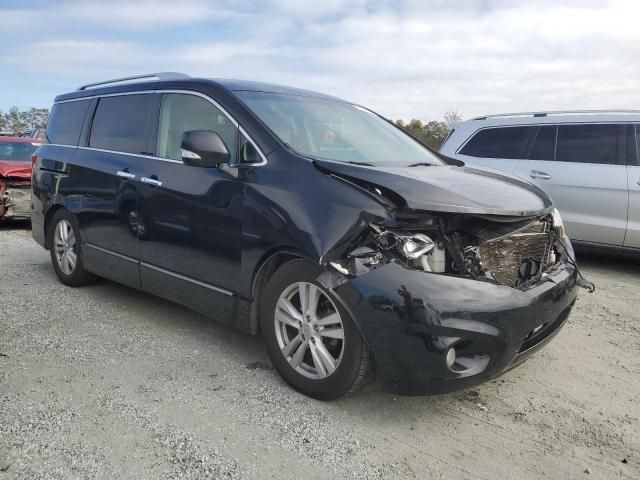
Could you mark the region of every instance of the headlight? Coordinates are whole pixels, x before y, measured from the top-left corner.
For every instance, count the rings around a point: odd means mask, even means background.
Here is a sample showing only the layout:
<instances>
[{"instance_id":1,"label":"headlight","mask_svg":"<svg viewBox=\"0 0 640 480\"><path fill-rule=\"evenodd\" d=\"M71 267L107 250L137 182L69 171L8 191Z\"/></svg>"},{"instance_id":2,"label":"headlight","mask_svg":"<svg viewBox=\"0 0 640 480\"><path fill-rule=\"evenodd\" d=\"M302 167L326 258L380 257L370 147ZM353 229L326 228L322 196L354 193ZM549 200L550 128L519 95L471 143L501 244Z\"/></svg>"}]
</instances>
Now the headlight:
<instances>
[{"instance_id":1,"label":"headlight","mask_svg":"<svg viewBox=\"0 0 640 480\"><path fill-rule=\"evenodd\" d=\"M567 236L565 227L560 214L557 208L554 208L551 213L553 223L553 227L558 237L562 239Z\"/></svg>"},{"instance_id":2,"label":"headlight","mask_svg":"<svg viewBox=\"0 0 640 480\"><path fill-rule=\"evenodd\" d=\"M427 235L418 233L406 238L406 239L402 248L402 253L409 259L416 259L427 253L433 249L435 245L433 241Z\"/></svg>"}]
</instances>

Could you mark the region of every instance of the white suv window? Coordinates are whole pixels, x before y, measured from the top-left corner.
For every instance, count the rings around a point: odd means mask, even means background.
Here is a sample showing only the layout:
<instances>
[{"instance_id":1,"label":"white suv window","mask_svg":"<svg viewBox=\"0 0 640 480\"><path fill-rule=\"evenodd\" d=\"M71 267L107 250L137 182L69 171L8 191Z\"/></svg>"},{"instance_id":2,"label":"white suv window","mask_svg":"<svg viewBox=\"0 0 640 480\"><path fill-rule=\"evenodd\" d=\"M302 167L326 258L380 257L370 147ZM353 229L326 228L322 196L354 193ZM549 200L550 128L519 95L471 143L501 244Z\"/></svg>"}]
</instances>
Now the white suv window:
<instances>
[{"instance_id":1,"label":"white suv window","mask_svg":"<svg viewBox=\"0 0 640 480\"><path fill-rule=\"evenodd\" d=\"M528 138L534 127L524 126L515 126L513 127L504 127L486 128L479 131L467 142L459 152L461 154L475 157L486 158L524 159L526 154L525 150Z\"/></svg>"},{"instance_id":2,"label":"white suv window","mask_svg":"<svg viewBox=\"0 0 640 480\"><path fill-rule=\"evenodd\" d=\"M563 162L605 164L617 165L618 154L619 124L586 124L582 125L558 125L556 160Z\"/></svg>"}]
</instances>

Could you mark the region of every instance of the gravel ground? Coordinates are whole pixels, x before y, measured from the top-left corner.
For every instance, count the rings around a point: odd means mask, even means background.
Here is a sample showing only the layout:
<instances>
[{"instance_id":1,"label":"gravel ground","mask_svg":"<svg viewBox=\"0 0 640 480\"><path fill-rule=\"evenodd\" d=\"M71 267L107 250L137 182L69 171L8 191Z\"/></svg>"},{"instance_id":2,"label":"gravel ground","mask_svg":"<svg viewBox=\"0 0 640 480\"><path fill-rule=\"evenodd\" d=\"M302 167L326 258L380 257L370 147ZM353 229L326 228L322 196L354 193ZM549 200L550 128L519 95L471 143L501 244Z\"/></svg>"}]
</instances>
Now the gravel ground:
<instances>
[{"instance_id":1,"label":"gravel ground","mask_svg":"<svg viewBox=\"0 0 640 480\"><path fill-rule=\"evenodd\" d=\"M585 275L599 286L594 295L582 291L570 322L546 349L503 377L470 391L434 397L399 397L383 392L375 384L346 399L324 403L301 396L284 384L272 368L258 338L241 334L181 307L108 281L80 289L68 288L56 281L47 253L32 241L25 225L0 225L0 479L116 478L120 479L195 478L384 478L485 479L640 478L640 262L588 256L580 259Z\"/></svg>"}]
</instances>

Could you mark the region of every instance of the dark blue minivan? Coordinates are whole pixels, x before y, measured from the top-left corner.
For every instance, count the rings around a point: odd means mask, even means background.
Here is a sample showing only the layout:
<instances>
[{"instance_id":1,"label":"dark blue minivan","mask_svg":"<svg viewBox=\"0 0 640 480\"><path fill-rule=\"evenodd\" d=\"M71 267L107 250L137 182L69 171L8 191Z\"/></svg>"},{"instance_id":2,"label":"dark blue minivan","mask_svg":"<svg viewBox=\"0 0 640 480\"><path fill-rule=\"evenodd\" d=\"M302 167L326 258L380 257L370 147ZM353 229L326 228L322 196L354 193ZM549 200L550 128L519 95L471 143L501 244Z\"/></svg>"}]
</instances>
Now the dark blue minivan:
<instances>
[{"instance_id":1,"label":"dark blue minivan","mask_svg":"<svg viewBox=\"0 0 640 480\"><path fill-rule=\"evenodd\" d=\"M57 277L68 286L81 286L102 277L172 300L246 332L262 335L274 366L286 381L300 391L315 398L333 399L354 389L372 374L389 390L407 394L439 393L476 385L516 365L558 333L573 306L580 281L571 246L558 213L544 192L523 180L473 168L438 154L374 112L337 98L295 88L233 80L198 79L175 73L158 73L86 85L54 99L45 142L37 151L33 166L32 221L34 239L50 251Z\"/></svg>"}]
</instances>

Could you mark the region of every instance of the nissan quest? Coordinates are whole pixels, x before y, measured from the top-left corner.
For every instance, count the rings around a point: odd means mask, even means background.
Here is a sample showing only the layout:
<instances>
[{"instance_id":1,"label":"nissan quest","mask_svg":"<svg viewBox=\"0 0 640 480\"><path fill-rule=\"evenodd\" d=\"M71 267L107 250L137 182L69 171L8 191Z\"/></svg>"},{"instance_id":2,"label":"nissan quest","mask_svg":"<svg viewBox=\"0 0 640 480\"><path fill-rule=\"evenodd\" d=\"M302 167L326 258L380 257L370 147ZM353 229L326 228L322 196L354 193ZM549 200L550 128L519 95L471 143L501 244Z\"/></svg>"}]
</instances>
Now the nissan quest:
<instances>
[{"instance_id":1,"label":"nissan quest","mask_svg":"<svg viewBox=\"0 0 640 480\"><path fill-rule=\"evenodd\" d=\"M576 300L578 286L591 286L581 277L559 213L543 190L522 179L469 167L432 150L368 108L334 97L289 87L245 81L195 78L175 73L158 73L90 84L55 98L44 141L32 157L32 222L34 239L49 251L58 279L67 286L80 287L103 277L183 305L250 334L261 334L274 366L286 382L305 395L325 400L338 398L374 377L386 390L402 394L434 394L470 387L495 377L518 364L554 337L565 323Z\"/></svg>"}]
</instances>

